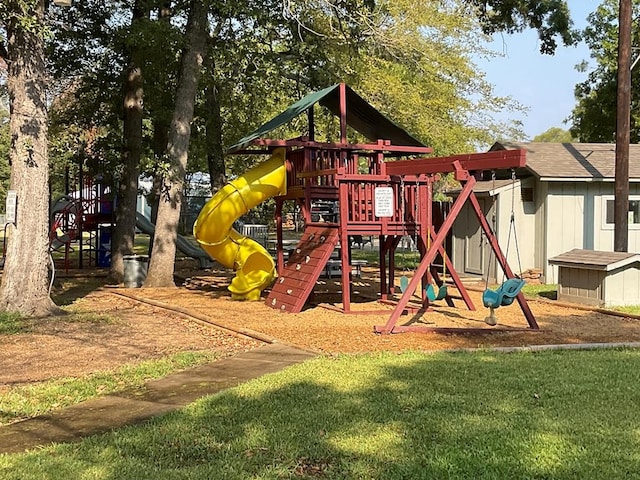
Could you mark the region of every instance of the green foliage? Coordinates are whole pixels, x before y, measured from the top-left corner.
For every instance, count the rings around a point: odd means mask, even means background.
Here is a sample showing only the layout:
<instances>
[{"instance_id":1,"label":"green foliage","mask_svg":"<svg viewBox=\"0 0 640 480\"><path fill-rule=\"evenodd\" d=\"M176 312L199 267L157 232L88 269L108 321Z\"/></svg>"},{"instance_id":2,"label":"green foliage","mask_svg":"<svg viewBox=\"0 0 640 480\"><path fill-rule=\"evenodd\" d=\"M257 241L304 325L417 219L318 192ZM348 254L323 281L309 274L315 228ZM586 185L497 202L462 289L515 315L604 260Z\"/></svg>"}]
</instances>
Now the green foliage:
<instances>
[{"instance_id":1,"label":"green foliage","mask_svg":"<svg viewBox=\"0 0 640 480\"><path fill-rule=\"evenodd\" d=\"M522 108L509 98L497 97L470 59L477 54L491 55L479 48L481 32L514 31L530 27L538 29L546 52L554 49L557 35L566 43L572 39L565 1L555 0L541 2L458 0L447 2L429 2L349 0L335 4L326 0L241 2L212 2L210 12L211 34L205 80L220 92L223 149L303 95L336 82L344 80L387 115L442 154L474 149L499 137L522 138L518 125L504 125L494 121L491 114L502 110ZM126 52L135 44L144 78L145 111L143 171L154 173L162 156L151 152L162 125L167 125L171 112L185 19L184 3L173 3L170 18L159 15L162 2L145 4L151 14L142 21L131 24L131 5L115 0L106 1L88 0L50 11L55 34L48 53L56 78L82 78L65 86L76 105L58 101L52 120L52 162L60 179L67 163L85 161L89 169L100 163L103 170L118 178L121 140L121 72L125 71ZM188 172L206 171L208 111L200 95L193 126ZM317 119L319 139L336 139L337 121L320 113ZM302 118L273 135L289 138L306 132L306 120ZM232 175L246 170L253 158L234 156L226 161Z\"/></svg>"},{"instance_id":2,"label":"green foliage","mask_svg":"<svg viewBox=\"0 0 640 480\"><path fill-rule=\"evenodd\" d=\"M16 1L4 1L0 3L0 28L5 31L0 33L0 42L4 43L6 41L5 37L7 23L13 25L13 28L20 29L26 32L34 33L40 36L44 39L49 37L51 33L47 25L43 22L41 6L42 2L39 0L18 0ZM44 2L45 6L48 3Z\"/></svg>"},{"instance_id":3,"label":"green foliage","mask_svg":"<svg viewBox=\"0 0 640 480\"><path fill-rule=\"evenodd\" d=\"M444 5L436 2L414 2L403 0L378 3L378 22L387 26L366 48L355 67L357 74L355 88L387 115L433 148L436 154L444 155L472 150L492 142L500 134L515 138L523 136L513 125L503 125L493 120L492 113L504 110L519 110L519 106L509 98L497 97L471 59L475 55L491 55L477 39L484 37L475 16L465 15L465 4L461 2L448 2ZM412 15L403 15L410 10Z\"/></svg>"},{"instance_id":4,"label":"green foliage","mask_svg":"<svg viewBox=\"0 0 640 480\"><path fill-rule=\"evenodd\" d=\"M93 437L77 444L47 447L25 454L0 456L0 475L7 480L37 478L136 478L245 479L305 478L356 479L459 478L463 479L538 478L569 479L637 478L640 441L637 436L640 371L640 353L637 349L506 354L490 352L421 354L417 353L364 355L319 358L198 401L185 409L144 424Z\"/></svg>"},{"instance_id":5,"label":"green foliage","mask_svg":"<svg viewBox=\"0 0 640 480\"><path fill-rule=\"evenodd\" d=\"M565 130L558 127L551 127L546 131L538 135L533 138L533 142L537 142L554 143L558 142L563 143L570 143L574 141L570 131Z\"/></svg>"},{"instance_id":6,"label":"green foliage","mask_svg":"<svg viewBox=\"0 0 640 480\"><path fill-rule=\"evenodd\" d=\"M579 34L572 28L573 24L566 0L468 0L469 4L477 6L478 10L478 15L485 31L490 34L498 32L515 33L530 27L537 30L540 41L540 52L547 54L553 54L557 47L557 38L561 39L564 46L573 44L579 39Z\"/></svg>"},{"instance_id":7,"label":"green foliage","mask_svg":"<svg viewBox=\"0 0 640 480\"><path fill-rule=\"evenodd\" d=\"M577 103L571 115L572 125L571 134L582 142L615 142L617 68L618 20L618 0L604 0L601 4L588 18L589 25L584 30L583 37L596 64L595 69L589 73L587 79L576 86L575 92ZM640 123L640 112L637 107L640 101L640 69L636 68L632 71L632 101L630 134L632 143L639 143L640 133L637 127ZM636 39L640 31L640 25L637 20L640 14L640 1L633 0L633 19L632 34ZM634 58L638 53L634 50Z\"/></svg>"}]
</instances>

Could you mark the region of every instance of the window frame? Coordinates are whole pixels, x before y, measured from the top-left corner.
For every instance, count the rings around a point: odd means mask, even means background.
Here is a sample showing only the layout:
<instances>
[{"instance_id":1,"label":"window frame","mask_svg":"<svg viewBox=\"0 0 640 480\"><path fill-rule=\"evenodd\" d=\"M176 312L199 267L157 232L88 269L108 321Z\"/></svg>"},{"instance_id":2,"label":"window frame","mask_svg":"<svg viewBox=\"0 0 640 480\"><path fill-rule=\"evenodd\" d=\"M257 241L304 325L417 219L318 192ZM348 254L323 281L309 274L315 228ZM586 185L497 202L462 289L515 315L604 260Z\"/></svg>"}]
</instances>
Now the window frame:
<instances>
[{"instance_id":1,"label":"window frame","mask_svg":"<svg viewBox=\"0 0 640 480\"><path fill-rule=\"evenodd\" d=\"M615 201L615 195L603 195L602 198L602 230L614 230L614 223L607 223L607 205L609 201ZM629 230L640 230L640 214L638 218L638 223L629 223L628 226ZM640 211L640 195L629 195L629 202L638 202L638 208Z\"/></svg>"}]
</instances>

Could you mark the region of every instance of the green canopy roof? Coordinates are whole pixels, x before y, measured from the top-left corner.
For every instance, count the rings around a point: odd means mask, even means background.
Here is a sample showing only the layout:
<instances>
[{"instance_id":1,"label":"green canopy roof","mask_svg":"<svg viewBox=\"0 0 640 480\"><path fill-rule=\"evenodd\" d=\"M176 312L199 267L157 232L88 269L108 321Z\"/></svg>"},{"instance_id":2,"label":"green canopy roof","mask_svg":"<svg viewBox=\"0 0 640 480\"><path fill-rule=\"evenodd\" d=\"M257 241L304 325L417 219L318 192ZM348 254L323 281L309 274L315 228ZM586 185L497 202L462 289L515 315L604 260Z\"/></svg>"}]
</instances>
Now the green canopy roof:
<instances>
[{"instance_id":1,"label":"green canopy roof","mask_svg":"<svg viewBox=\"0 0 640 480\"><path fill-rule=\"evenodd\" d=\"M393 145L404 146L413 146L424 147L425 145L413 137L403 129L384 116L349 87L345 85L346 97L346 120L348 125L366 137L369 141L375 141L379 139L390 140ZM261 126L256 130L243 138L230 148L228 152L234 152L246 148L255 140L263 137L271 131L293 119L310 108L318 102L327 108L336 116L340 116L340 84L332 86L308 95L290 106L283 112Z\"/></svg>"}]
</instances>

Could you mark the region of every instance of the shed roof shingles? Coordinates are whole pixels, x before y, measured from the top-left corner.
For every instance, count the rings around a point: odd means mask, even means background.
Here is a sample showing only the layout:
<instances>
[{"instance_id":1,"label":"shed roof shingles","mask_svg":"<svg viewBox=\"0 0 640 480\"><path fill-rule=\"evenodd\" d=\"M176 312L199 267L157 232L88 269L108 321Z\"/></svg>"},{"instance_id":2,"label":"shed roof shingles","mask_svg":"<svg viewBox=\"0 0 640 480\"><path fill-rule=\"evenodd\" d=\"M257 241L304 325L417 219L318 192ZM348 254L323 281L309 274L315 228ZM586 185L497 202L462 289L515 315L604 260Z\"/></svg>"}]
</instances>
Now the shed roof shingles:
<instances>
[{"instance_id":1,"label":"shed roof shingles","mask_svg":"<svg viewBox=\"0 0 640 480\"><path fill-rule=\"evenodd\" d=\"M553 265L570 266L577 268L585 268L597 270L609 271L631 263L635 263L640 262L640 255L635 253L598 251L581 249L573 249L573 250L560 254L549 259L549 263Z\"/></svg>"},{"instance_id":2,"label":"shed roof shingles","mask_svg":"<svg viewBox=\"0 0 640 480\"><path fill-rule=\"evenodd\" d=\"M500 150L525 149L527 153L527 166L537 177L554 178L595 179L615 179L615 144L589 143L553 143L533 142L529 143L511 142L495 143L491 150ZM640 145L634 144L629 147L629 178L640 179Z\"/></svg>"}]
</instances>

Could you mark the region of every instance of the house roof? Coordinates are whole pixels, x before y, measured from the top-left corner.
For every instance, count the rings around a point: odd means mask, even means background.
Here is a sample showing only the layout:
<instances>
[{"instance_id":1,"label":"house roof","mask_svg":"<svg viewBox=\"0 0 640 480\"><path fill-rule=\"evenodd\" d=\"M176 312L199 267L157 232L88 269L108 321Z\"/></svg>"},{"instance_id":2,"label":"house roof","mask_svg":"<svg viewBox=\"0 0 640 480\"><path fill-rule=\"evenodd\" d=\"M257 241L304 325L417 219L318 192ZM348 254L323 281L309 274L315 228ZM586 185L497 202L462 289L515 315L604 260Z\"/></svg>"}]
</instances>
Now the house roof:
<instances>
[{"instance_id":1,"label":"house roof","mask_svg":"<svg viewBox=\"0 0 640 480\"><path fill-rule=\"evenodd\" d=\"M527 164L525 168L539 178L544 180L593 181L613 181L615 177L615 144L591 143L554 143L532 142L528 143L514 142L497 142L491 147L491 151L500 150L525 149L527 153ZM629 155L629 173L630 181L640 181L640 144L631 144Z\"/></svg>"},{"instance_id":2,"label":"house roof","mask_svg":"<svg viewBox=\"0 0 640 480\"><path fill-rule=\"evenodd\" d=\"M554 265L593 270L610 271L636 262L640 263L640 254L624 252L611 252L577 249L572 250L548 259L549 264Z\"/></svg>"},{"instance_id":3,"label":"house roof","mask_svg":"<svg viewBox=\"0 0 640 480\"><path fill-rule=\"evenodd\" d=\"M393 145L426 147L422 143L386 117L367 102L348 86L345 86L346 96L346 123L371 141L375 141L379 139L390 140ZM260 138L280 126L290 121L318 103L329 109L336 116L340 117L340 84L336 84L308 95L291 105L287 109L240 140L227 151L231 153L245 148L251 145L253 141Z\"/></svg>"}]
</instances>

